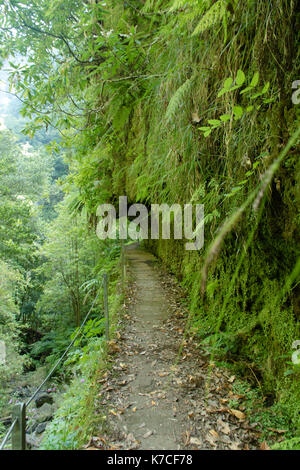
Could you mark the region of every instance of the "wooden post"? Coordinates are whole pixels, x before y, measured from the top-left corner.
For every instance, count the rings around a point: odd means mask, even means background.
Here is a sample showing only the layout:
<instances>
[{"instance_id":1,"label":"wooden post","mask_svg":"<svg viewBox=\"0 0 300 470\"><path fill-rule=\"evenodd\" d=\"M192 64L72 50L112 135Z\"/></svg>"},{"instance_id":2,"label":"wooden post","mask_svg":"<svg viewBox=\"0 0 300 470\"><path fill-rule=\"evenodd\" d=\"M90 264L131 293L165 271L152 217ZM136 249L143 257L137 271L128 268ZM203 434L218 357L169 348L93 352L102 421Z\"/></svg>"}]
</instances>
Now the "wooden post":
<instances>
[{"instance_id":1,"label":"wooden post","mask_svg":"<svg viewBox=\"0 0 300 470\"><path fill-rule=\"evenodd\" d=\"M25 450L26 448L26 403L20 403L14 407L13 414L13 420L18 419L12 431L12 450Z\"/></svg>"},{"instance_id":2,"label":"wooden post","mask_svg":"<svg viewBox=\"0 0 300 470\"><path fill-rule=\"evenodd\" d=\"M103 277L104 281L103 285L104 291L104 302L105 322L105 332L106 340L109 341L109 319L108 300L108 277L106 273L104 273Z\"/></svg>"},{"instance_id":3,"label":"wooden post","mask_svg":"<svg viewBox=\"0 0 300 470\"><path fill-rule=\"evenodd\" d=\"M124 292L125 286L126 273L125 258L124 241L125 240L121 240L121 270L122 288Z\"/></svg>"}]
</instances>

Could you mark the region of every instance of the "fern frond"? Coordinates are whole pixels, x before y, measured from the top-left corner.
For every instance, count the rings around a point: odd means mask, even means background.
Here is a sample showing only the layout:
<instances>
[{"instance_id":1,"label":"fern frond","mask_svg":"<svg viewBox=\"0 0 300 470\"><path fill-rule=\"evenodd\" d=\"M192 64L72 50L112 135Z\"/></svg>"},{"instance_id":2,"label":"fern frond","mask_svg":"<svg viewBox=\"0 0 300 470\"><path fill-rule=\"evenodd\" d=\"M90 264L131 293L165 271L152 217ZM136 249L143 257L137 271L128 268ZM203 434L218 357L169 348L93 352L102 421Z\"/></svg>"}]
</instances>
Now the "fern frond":
<instances>
[{"instance_id":1,"label":"fern frond","mask_svg":"<svg viewBox=\"0 0 300 470\"><path fill-rule=\"evenodd\" d=\"M143 6L141 11L144 13L155 12L159 11L160 7L161 9L162 0L156 1L158 0L146 0L145 5Z\"/></svg>"},{"instance_id":2,"label":"fern frond","mask_svg":"<svg viewBox=\"0 0 300 470\"><path fill-rule=\"evenodd\" d=\"M174 0L173 4L172 5L169 10L170 12L178 10L184 8L188 6L190 6L191 2L193 5L195 2L195 0L191 1L185 0Z\"/></svg>"},{"instance_id":3,"label":"fern frond","mask_svg":"<svg viewBox=\"0 0 300 470\"><path fill-rule=\"evenodd\" d=\"M193 77L189 79L188 79L179 87L171 98L168 105L166 112L165 117L167 124L172 119L185 98L187 94L190 90L193 82Z\"/></svg>"},{"instance_id":4,"label":"fern frond","mask_svg":"<svg viewBox=\"0 0 300 470\"><path fill-rule=\"evenodd\" d=\"M197 26L192 34L192 36L202 33L221 21L222 21L226 13L226 4L224 0L218 0L217 2L213 4L211 8L207 11L201 19Z\"/></svg>"}]
</instances>

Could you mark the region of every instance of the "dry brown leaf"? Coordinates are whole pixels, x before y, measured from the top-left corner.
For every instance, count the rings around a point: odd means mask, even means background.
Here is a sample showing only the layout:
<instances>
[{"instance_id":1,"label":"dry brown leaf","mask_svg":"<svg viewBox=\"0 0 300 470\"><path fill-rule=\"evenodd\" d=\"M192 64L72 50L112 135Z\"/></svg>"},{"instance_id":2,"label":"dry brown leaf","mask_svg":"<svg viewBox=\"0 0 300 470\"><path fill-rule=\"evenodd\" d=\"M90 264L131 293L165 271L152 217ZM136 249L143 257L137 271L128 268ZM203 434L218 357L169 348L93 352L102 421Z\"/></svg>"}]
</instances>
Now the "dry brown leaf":
<instances>
[{"instance_id":1,"label":"dry brown leaf","mask_svg":"<svg viewBox=\"0 0 300 470\"><path fill-rule=\"evenodd\" d=\"M193 445L202 446L202 444L201 440L195 437L191 437L190 440L190 444Z\"/></svg>"},{"instance_id":2,"label":"dry brown leaf","mask_svg":"<svg viewBox=\"0 0 300 470\"><path fill-rule=\"evenodd\" d=\"M241 420L244 420L246 417L244 413L238 410L233 409L229 409L230 413L234 415L236 417Z\"/></svg>"},{"instance_id":3,"label":"dry brown leaf","mask_svg":"<svg viewBox=\"0 0 300 470\"><path fill-rule=\"evenodd\" d=\"M108 342L110 352L120 352L121 350L119 346L117 345L115 341L112 340Z\"/></svg>"},{"instance_id":4,"label":"dry brown leaf","mask_svg":"<svg viewBox=\"0 0 300 470\"><path fill-rule=\"evenodd\" d=\"M268 442L264 441L261 443L260 450L270 450L270 448L267 443Z\"/></svg>"},{"instance_id":5,"label":"dry brown leaf","mask_svg":"<svg viewBox=\"0 0 300 470\"><path fill-rule=\"evenodd\" d=\"M184 445L187 446L190 444L190 432L187 430L185 433L185 440Z\"/></svg>"},{"instance_id":6,"label":"dry brown leaf","mask_svg":"<svg viewBox=\"0 0 300 470\"><path fill-rule=\"evenodd\" d=\"M280 430L270 427L267 429L275 433L282 434L288 432L285 430Z\"/></svg>"},{"instance_id":7,"label":"dry brown leaf","mask_svg":"<svg viewBox=\"0 0 300 470\"><path fill-rule=\"evenodd\" d=\"M123 381L118 383L119 386L125 386L127 383L126 379L125 381L124 379Z\"/></svg>"},{"instance_id":8,"label":"dry brown leaf","mask_svg":"<svg viewBox=\"0 0 300 470\"><path fill-rule=\"evenodd\" d=\"M228 399L220 398L220 402L223 403L227 403L229 400Z\"/></svg>"},{"instance_id":9,"label":"dry brown leaf","mask_svg":"<svg viewBox=\"0 0 300 470\"><path fill-rule=\"evenodd\" d=\"M227 435L230 434L231 431L229 426L228 423L223 422L220 418L219 420L218 418L217 423L220 427L220 429L222 433Z\"/></svg>"},{"instance_id":10,"label":"dry brown leaf","mask_svg":"<svg viewBox=\"0 0 300 470\"><path fill-rule=\"evenodd\" d=\"M193 112L195 113L192 113L192 120L194 123L198 123L200 122L200 118L197 112Z\"/></svg>"},{"instance_id":11,"label":"dry brown leaf","mask_svg":"<svg viewBox=\"0 0 300 470\"><path fill-rule=\"evenodd\" d=\"M232 442L229 447L231 450L240 450L240 447L238 442Z\"/></svg>"},{"instance_id":12,"label":"dry brown leaf","mask_svg":"<svg viewBox=\"0 0 300 470\"><path fill-rule=\"evenodd\" d=\"M213 435L208 434L206 437L206 441L208 441L209 442L211 446L216 447L217 447L217 444L215 442L215 437L211 436Z\"/></svg>"}]
</instances>

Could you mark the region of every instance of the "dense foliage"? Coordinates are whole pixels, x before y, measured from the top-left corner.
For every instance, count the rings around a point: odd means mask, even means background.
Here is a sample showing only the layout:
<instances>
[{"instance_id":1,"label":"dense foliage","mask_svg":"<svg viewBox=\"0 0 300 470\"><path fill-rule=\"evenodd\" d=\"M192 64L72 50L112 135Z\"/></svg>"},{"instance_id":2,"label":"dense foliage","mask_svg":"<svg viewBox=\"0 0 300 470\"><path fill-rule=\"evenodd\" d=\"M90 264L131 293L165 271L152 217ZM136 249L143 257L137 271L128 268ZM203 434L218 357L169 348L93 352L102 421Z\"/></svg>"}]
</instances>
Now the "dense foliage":
<instances>
[{"instance_id":1,"label":"dense foliage","mask_svg":"<svg viewBox=\"0 0 300 470\"><path fill-rule=\"evenodd\" d=\"M3 59L9 59L12 89L22 102L22 113L28 117L27 134L32 136L44 127L56 129L60 136L52 142L52 151L64 150L70 168L64 189L70 192L69 208L80 221L80 211L84 210L91 228L95 227L97 204L116 200L119 195L127 194L130 202L155 203L205 203L205 248L199 252L186 252L182 240L154 240L148 245L181 280L189 293L192 331L211 345L214 354L236 364L239 371L261 386L266 395L287 405L292 425L299 428L299 371L290 361L292 342L299 338L299 206L299 106L292 102L292 83L299 78L299 17L295 0L248 0L244 2L233 0L154 0L109 1L43 0L5 0L1 2L0 45ZM47 305L54 311L60 308L53 294L58 275L62 246L54 237L55 229L60 234L67 219L65 211L50 229L53 233L44 248L48 260L44 269L56 271L56 276L49 278L40 306ZM70 240L81 233L75 222L70 229ZM58 287L63 299L68 293L67 281ZM27 221L29 208L25 205L18 209ZM67 276L77 276L66 263ZM82 257L89 248L82 244Z\"/></svg>"}]
</instances>

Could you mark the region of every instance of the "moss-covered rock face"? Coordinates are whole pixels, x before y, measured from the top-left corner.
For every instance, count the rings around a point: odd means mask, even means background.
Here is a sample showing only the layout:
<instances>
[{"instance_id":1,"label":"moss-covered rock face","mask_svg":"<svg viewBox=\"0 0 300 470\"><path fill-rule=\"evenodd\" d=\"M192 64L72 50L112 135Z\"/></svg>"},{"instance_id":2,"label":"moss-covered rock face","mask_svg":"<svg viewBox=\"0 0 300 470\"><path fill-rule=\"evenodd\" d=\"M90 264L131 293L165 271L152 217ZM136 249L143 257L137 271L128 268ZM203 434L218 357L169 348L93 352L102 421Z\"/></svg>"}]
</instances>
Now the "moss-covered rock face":
<instances>
[{"instance_id":1,"label":"moss-covered rock face","mask_svg":"<svg viewBox=\"0 0 300 470\"><path fill-rule=\"evenodd\" d=\"M244 203L250 193L257 188L264 174L299 127L299 108L291 102L292 83L300 74L297 63L299 15L296 11L296 2L268 2L257 0L245 2L215 2L215 12L209 10L208 2L180 2L158 2L159 6L148 3L141 16L129 8L120 13L143 34L151 34L152 44L145 54L147 81L135 82L133 94L126 104L132 108L125 118L121 108L114 116L113 125L118 122L118 137L109 150L115 165L111 175L115 195L127 193L130 200L145 203L205 203L205 247L199 252L186 252L183 242L175 240L149 241L148 246L183 283L189 295L195 333L204 338L216 333L220 336L218 353L238 362L253 380L261 382L267 394L276 390L279 397L284 389L295 387L297 371L285 378L292 342L299 337L299 289L295 286L296 271L294 270L299 252L299 150L294 144L270 183L256 198L256 212L250 205L225 238L220 252L209 269L205 296L200 293L201 272L208 247L225 219ZM111 18L109 24L120 28L120 22Z\"/></svg>"}]
</instances>

